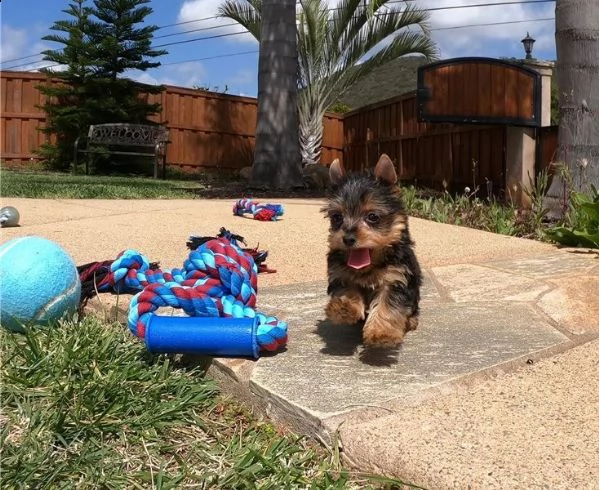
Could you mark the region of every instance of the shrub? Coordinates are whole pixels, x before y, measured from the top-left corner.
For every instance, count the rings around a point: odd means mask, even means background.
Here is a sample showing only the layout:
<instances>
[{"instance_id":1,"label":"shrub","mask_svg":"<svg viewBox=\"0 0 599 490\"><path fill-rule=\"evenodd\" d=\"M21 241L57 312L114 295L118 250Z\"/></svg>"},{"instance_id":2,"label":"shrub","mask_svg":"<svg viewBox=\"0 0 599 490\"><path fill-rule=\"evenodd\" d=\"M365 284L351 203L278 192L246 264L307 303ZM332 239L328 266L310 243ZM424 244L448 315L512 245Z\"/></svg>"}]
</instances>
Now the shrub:
<instances>
[{"instance_id":1,"label":"shrub","mask_svg":"<svg viewBox=\"0 0 599 490\"><path fill-rule=\"evenodd\" d=\"M570 200L569 219L571 226L555 226L545 230L546 236L551 240L562 245L576 247L599 248L599 190L593 185L591 185L591 196L577 192L572 192Z\"/></svg>"}]
</instances>

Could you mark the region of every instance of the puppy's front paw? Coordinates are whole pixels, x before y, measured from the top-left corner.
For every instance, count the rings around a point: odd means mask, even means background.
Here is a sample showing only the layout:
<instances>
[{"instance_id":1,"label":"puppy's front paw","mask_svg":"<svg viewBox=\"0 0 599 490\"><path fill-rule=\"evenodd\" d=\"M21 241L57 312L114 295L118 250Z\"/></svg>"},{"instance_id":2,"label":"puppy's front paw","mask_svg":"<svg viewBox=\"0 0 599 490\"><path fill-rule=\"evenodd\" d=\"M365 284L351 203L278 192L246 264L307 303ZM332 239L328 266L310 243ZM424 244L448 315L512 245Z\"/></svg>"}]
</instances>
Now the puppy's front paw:
<instances>
[{"instance_id":1,"label":"puppy's front paw","mask_svg":"<svg viewBox=\"0 0 599 490\"><path fill-rule=\"evenodd\" d=\"M419 317L417 316L412 316L408 318L407 323L407 331L416 330L419 324Z\"/></svg>"},{"instance_id":2,"label":"puppy's front paw","mask_svg":"<svg viewBox=\"0 0 599 490\"><path fill-rule=\"evenodd\" d=\"M397 347L403 342L404 334L406 330L405 325L401 324L392 324L379 317L375 316L370 316L363 329L363 341L365 345L370 347L391 348Z\"/></svg>"},{"instance_id":3,"label":"puppy's front paw","mask_svg":"<svg viewBox=\"0 0 599 490\"><path fill-rule=\"evenodd\" d=\"M364 304L361 298L357 296L349 296L344 295L332 297L325 309L326 317L332 322L336 324L344 324L351 325L357 323L365 318L365 309Z\"/></svg>"}]
</instances>

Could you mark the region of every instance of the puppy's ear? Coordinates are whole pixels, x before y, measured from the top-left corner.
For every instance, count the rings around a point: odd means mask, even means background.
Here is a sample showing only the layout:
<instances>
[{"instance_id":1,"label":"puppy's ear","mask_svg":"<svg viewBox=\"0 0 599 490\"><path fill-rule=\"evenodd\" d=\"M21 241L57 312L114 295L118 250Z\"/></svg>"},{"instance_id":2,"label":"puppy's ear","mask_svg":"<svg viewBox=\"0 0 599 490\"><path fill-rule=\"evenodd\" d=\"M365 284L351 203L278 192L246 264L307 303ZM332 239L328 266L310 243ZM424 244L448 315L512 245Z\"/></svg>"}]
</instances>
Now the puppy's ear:
<instances>
[{"instance_id":1,"label":"puppy's ear","mask_svg":"<svg viewBox=\"0 0 599 490\"><path fill-rule=\"evenodd\" d=\"M329 177L332 185L337 185L344 176L345 172L337 157L331 164L329 170Z\"/></svg>"},{"instance_id":2,"label":"puppy's ear","mask_svg":"<svg viewBox=\"0 0 599 490\"><path fill-rule=\"evenodd\" d=\"M382 154L379 159L375 167L374 173L376 178L383 183L387 185L392 185L396 184L397 180L397 175L393 164L391 160L387 154Z\"/></svg>"}]
</instances>

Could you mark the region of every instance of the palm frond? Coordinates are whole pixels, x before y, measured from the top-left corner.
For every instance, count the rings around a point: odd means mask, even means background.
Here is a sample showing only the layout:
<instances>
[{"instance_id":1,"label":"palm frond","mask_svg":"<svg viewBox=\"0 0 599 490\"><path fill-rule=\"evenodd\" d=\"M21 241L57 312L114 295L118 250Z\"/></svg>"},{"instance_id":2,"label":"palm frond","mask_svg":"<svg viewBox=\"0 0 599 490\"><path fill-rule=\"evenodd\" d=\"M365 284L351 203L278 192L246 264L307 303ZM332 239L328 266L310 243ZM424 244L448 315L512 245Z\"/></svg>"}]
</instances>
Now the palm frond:
<instances>
[{"instance_id":1,"label":"palm frond","mask_svg":"<svg viewBox=\"0 0 599 490\"><path fill-rule=\"evenodd\" d=\"M437 53L436 47L432 41L427 37L418 32L406 31L395 36L389 45L377 52L361 63L348 70L345 70L338 79L333 93L341 95L354 83L368 74L378 67L390 61L404 56L420 54L430 60L436 59Z\"/></svg>"},{"instance_id":2,"label":"palm frond","mask_svg":"<svg viewBox=\"0 0 599 490\"><path fill-rule=\"evenodd\" d=\"M300 73L300 86L308 86L315 80L319 79L324 75L323 71L330 56L327 46L328 26L328 12L326 2L319 0L306 0L301 3L302 7L298 19L298 54Z\"/></svg>"},{"instance_id":3,"label":"palm frond","mask_svg":"<svg viewBox=\"0 0 599 490\"><path fill-rule=\"evenodd\" d=\"M382 10L390 0L372 0L368 1L352 0L342 0L338 5L337 9L333 11L331 18L331 38L332 44L342 47L346 45L347 41L351 39L361 31L369 20L382 11Z\"/></svg>"},{"instance_id":4,"label":"palm frond","mask_svg":"<svg viewBox=\"0 0 599 490\"><path fill-rule=\"evenodd\" d=\"M249 31L256 40L260 41L260 31L262 7L262 0L226 0L218 7L217 16L233 20Z\"/></svg>"},{"instance_id":5,"label":"palm frond","mask_svg":"<svg viewBox=\"0 0 599 490\"><path fill-rule=\"evenodd\" d=\"M435 59L437 55L437 48L428 33L428 13L412 6L408 5L401 9L385 7L386 12L372 14L363 25L361 30L341 46L336 60L331 60L331 70L325 88L321 88L320 95L327 101L327 107L332 104L353 84L376 68L396 58L411 54L420 54L429 59ZM370 8L376 8L378 4Z\"/></svg>"},{"instance_id":6,"label":"palm frond","mask_svg":"<svg viewBox=\"0 0 599 490\"><path fill-rule=\"evenodd\" d=\"M341 36L347 29L350 23L355 16L356 11L362 2L362 0L341 0L336 9L331 11L330 20L330 35L335 45L338 45Z\"/></svg>"},{"instance_id":7,"label":"palm frond","mask_svg":"<svg viewBox=\"0 0 599 490\"><path fill-rule=\"evenodd\" d=\"M359 33L352 37L346 44L338 68L342 70L358 63L390 37L396 37L406 30L416 33L424 38L430 39L428 33L428 23L429 13L412 6L406 6L403 10L391 9L383 14L372 17ZM434 51L424 53L416 52L414 54L423 54L428 57L436 55Z\"/></svg>"}]
</instances>

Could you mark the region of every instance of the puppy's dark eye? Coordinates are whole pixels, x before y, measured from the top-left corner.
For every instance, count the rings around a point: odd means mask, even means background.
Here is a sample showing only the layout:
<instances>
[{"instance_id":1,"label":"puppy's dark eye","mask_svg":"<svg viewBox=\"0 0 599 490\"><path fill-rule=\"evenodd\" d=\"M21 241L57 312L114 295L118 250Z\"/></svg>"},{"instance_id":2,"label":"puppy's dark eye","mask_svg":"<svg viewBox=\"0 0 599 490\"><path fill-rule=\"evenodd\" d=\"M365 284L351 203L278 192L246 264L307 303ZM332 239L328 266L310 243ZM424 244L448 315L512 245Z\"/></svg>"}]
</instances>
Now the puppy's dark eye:
<instances>
[{"instance_id":1,"label":"puppy's dark eye","mask_svg":"<svg viewBox=\"0 0 599 490\"><path fill-rule=\"evenodd\" d=\"M377 224L380 220L380 216L375 213L368 213L366 217L366 221L371 224Z\"/></svg>"},{"instance_id":2,"label":"puppy's dark eye","mask_svg":"<svg viewBox=\"0 0 599 490\"><path fill-rule=\"evenodd\" d=\"M342 224L343 220L343 217L341 213L334 213L330 215L330 220L333 227L338 227Z\"/></svg>"}]
</instances>

